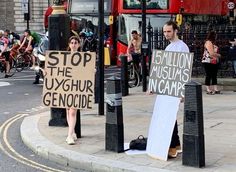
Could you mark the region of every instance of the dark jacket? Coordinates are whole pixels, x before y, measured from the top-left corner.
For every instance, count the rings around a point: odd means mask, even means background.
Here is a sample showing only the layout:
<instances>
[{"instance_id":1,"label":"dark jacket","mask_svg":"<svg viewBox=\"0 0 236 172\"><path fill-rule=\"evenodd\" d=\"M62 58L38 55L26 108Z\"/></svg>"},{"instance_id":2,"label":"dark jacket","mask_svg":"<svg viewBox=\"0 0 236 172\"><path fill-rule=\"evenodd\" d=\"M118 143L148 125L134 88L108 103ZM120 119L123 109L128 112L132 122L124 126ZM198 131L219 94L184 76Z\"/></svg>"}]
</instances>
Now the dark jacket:
<instances>
[{"instance_id":1,"label":"dark jacket","mask_svg":"<svg viewBox=\"0 0 236 172\"><path fill-rule=\"evenodd\" d=\"M233 61L236 60L236 46L230 46L229 51L229 59Z\"/></svg>"}]
</instances>

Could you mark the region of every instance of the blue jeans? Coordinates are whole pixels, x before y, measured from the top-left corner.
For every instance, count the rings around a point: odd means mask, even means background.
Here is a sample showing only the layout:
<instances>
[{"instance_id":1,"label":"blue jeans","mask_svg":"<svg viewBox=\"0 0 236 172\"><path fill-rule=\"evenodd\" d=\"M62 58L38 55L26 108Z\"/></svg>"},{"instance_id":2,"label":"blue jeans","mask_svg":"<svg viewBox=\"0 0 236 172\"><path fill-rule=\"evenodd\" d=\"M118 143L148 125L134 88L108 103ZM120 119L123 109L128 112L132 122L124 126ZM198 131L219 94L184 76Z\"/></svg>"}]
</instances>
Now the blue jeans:
<instances>
[{"instance_id":1,"label":"blue jeans","mask_svg":"<svg viewBox=\"0 0 236 172\"><path fill-rule=\"evenodd\" d=\"M236 60L231 61L233 62L234 73L236 76Z\"/></svg>"}]
</instances>

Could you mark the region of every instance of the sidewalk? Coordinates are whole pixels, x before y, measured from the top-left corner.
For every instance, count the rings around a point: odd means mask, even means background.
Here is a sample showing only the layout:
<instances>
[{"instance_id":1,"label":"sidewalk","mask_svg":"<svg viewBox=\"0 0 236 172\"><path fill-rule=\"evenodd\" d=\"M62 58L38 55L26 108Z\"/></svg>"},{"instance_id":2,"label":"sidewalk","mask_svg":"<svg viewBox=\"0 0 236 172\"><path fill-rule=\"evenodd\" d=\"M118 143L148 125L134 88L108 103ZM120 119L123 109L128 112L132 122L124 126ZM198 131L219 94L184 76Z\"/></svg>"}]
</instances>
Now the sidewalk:
<instances>
[{"instance_id":1,"label":"sidewalk","mask_svg":"<svg viewBox=\"0 0 236 172\"><path fill-rule=\"evenodd\" d=\"M67 128L59 127L49 127L48 122L51 115L47 112L33 116L29 116L25 118L21 126L21 134L23 142L36 153L51 161L55 161L66 166L67 165L88 171L111 172L121 171L126 172L136 171L141 172L190 172L200 171L209 172L229 172L236 171L236 92L230 91L223 91L222 95L207 95L203 92L204 120L205 150L206 167L201 169L192 167L183 166L181 155L174 159L163 161L154 159L145 154L141 155L128 155L125 153L118 153L105 151L105 116L97 116L98 109L96 105L92 111L81 111L81 131L82 137L78 140L76 145L68 146L65 141L67 134ZM147 136L154 102L156 95L147 95L142 92L142 87L129 89L130 95L123 98L124 137L125 142L129 142L134 139L139 135ZM183 120L183 105L182 103L178 114L179 134L182 142Z\"/></svg>"}]
</instances>

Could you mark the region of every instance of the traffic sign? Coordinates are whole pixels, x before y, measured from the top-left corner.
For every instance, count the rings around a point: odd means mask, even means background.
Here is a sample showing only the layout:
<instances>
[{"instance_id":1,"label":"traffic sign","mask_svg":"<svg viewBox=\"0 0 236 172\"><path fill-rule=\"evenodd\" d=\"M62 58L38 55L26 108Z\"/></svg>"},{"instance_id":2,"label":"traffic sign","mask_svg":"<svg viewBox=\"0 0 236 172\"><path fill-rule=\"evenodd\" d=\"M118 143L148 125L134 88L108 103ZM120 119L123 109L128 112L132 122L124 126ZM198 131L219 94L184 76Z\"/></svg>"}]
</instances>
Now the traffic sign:
<instances>
[{"instance_id":1,"label":"traffic sign","mask_svg":"<svg viewBox=\"0 0 236 172\"><path fill-rule=\"evenodd\" d=\"M228 2L227 6L229 10L233 10L235 7L235 3L233 2Z\"/></svg>"},{"instance_id":2,"label":"traffic sign","mask_svg":"<svg viewBox=\"0 0 236 172\"><path fill-rule=\"evenodd\" d=\"M22 5L22 12L24 13L28 13L28 10L29 6L28 8L29 3L28 5L28 0L22 0L21 7Z\"/></svg>"}]
</instances>

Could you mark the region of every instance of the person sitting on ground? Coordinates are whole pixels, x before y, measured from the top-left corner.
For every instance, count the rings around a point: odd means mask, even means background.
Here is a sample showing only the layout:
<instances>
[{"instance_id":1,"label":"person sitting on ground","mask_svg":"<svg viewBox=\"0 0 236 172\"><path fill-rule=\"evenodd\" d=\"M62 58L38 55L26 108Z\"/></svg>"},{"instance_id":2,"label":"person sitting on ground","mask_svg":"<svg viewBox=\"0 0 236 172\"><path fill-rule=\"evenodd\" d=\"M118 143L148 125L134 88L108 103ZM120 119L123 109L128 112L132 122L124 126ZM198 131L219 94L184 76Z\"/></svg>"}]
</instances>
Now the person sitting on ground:
<instances>
[{"instance_id":1,"label":"person sitting on ground","mask_svg":"<svg viewBox=\"0 0 236 172\"><path fill-rule=\"evenodd\" d=\"M10 62L9 64L10 56L9 41L4 35L4 31L0 30L0 56L1 56L5 57L6 63L6 71L5 78L11 77L10 76L9 74L10 70Z\"/></svg>"},{"instance_id":2,"label":"person sitting on ground","mask_svg":"<svg viewBox=\"0 0 236 172\"><path fill-rule=\"evenodd\" d=\"M30 54L32 61L32 65L31 69L34 69L35 67L35 58L32 54L33 48L34 48L34 44L33 37L32 38L30 30L26 29L24 32L24 37L22 42L19 48L19 50L24 47L26 48L24 52Z\"/></svg>"}]
</instances>

